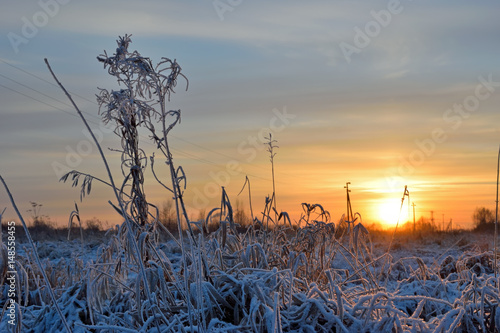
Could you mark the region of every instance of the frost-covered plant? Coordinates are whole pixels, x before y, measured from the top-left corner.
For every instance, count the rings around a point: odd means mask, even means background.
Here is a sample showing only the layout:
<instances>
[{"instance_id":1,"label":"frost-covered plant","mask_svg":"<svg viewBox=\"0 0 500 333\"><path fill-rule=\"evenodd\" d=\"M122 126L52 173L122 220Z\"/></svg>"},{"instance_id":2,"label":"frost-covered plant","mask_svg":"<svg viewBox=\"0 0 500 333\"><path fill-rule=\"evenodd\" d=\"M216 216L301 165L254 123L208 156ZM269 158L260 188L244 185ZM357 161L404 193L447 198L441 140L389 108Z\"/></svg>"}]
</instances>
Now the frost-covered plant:
<instances>
[{"instance_id":1,"label":"frost-covered plant","mask_svg":"<svg viewBox=\"0 0 500 333\"><path fill-rule=\"evenodd\" d=\"M181 69L175 61L164 58L155 67L149 58L141 56L138 51L129 52L128 48L131 42L130 35L126 35L117 41L118 47L111 57L106 52L97 58L107 69L109 74L115 77L122 88L118 90L101 89L97 99L102 117L105 124L112 122L115 127L114 133L121 139L122 152L122 170L125 180L122 186L130 185L130 200L123 198L128 205L131 216L143 226L148 222L148 206L143 188L144 180L144 170L147 164L147 158L145 153L139 146L139 129L142 125L147 128L159 144L161 140L157 138L154 125L157 121L164 122L167 115L173 115L178 119L180 111L165 111L165 105L176 84Z\"/></svg>"},{"instance_id":2,"label":"frost-covered plant","mask_svg":"<svg viewBox=\"0 0 500 333\"><path fill-rule=\"evenodd\" d=\"M266 137L267 142L264 143L268 146L267 148L267 152L268 150L270 158L272 173L272 179L273 193L272 195L273 209L275 213L275 223L278 223L278 217L276 199L275 177L274 166L274 158L276 155L275 149L280 147L276 145L278 140L274 140L272 137L272 133L269 133L269 137Z\"/></svg>"},{"instance_id":3,"label":"frost-covered plant","mask_svg":"<svg viewBox=\"0 0 500 333\"><path fill-rule=\"evenodd\" d=\"M144 151L140 148L138 131L139 127L143 127L149 132L149 136L163 156L169 168L171 180L171 187L166 186L157 176L154 169L154 153L150 158L151 167L155 179L166 189L173 194L177 216L178 229L182 239L183 224L189 228L190 235L194 238L183 198L183 191L186 185L186 178L182 167L175 167L168 141L168 134L180 120L181 114L180 110L168 110L166 105L177 84L179 77L187 79L181 72L181 68L177 61L164 57L155 66L149 58L143 56L137 51L128 51L131 40L129 34L119 38L117 51L110 57L105 51L98 59L123 88L117 91L113 90L101 89L97 98L104 123L115 122L115 133L122 139L122 169L125 179L122 189L130 179L131 187L129 198L124 198L128 204L132 216L143 226L148 220L147 201L143 190L144 176L144 171L147 161ZM185 224L181 223L184 218Z\"/></svg>"},{"instance_id":4,"label":"frost-covered plant","mask_svg":"<svg viewBox=\"0 0 500 333\"><path fill-rule=\"evenodd\" d=\"M114 90L101 89L97 99L104 123L114 123L115 127L114 133L121 138L122 152L122 172L125 178L122 188L129 182L130 188L130 197L125 199L132 217L143 226L148 222L148 206L143 188L144 180L144 170L147 164L147 158L145 153L139 145L139 127L143 126L152 132L153 138L157 139L154 123L160 120L164 122L167 115L174 115L178 117L179 111L165 111L165 103L169 99L181 70L175 61L165 58L155 66L149 58L141 56L138 51L129 52L128 48L131 42L130 35L126 35L117 41L118 47L114 55L110 56L105 52L97 58L108 69L108 73L116 78L122 89ZM155 104L159 109L155 109Z\"/></svg>"},{"instance_id":5,"label":"frost-covered plant","mask_svg":"<svg viewBox=\"0 0 500 333\"><path fill-rule=\"evenodd\" d=\"M159 256L148 242L149 231L142 231L133 235L133 224L144 227L148 220L148 215L153 216L155 225L158 220L158 211L155 217L147 212L147 202L142 188L144 180L145 154L139 146L137 127L144 125L150 132L152 138L165 156L170 167L172 189L167 188L172 192L176 203L178 226L181 237L181 245L183 246L179 205L183 209L185 218L187 216L182 200L181 183L185 179L182 169L174 169L166 134L180 121L180 110L166 111L166 104L176 84L181 69L175 61L164 58L154 68L149 58L141 57L137 50L129 54L130 35L119 38L116 53L110 57L105 54L98 58L124 88L117 92L102 89L97 99L102 110L104 105L103 117L106 122L114 121L116 126L115 131L122 139L122 170L125 179L119 189L115 184L108 164L100 146L87 122L69 94L57 79L46 60L48 66L56 81L67 95L91 134L99 150L109 176L109 185L113 188L119 207L114 206L125 219L126 236L123 240L126 250L132 249L133 257L128 256L139 265L140 272L137 282L138 287L143 286L147 298L148 308L153 318L152 322L158 329L158 301L150 292L151 284L144 264L148 261L151 255ZM81 193L89 193L94 176L85 174ZM66 181L71 174L75 186L78 182L78 178L84 174L72 170L61 179ZM160 136L155 132L154 121L158 120L162 128ZM136 292L135 296L138 304L142 304L141 293ZM132 187L129 195L124 195L124 189L128 184ZM168 122L168 117L172 117L174 121ZM187 306L190 310L190 301Z\"/></svg>"}]
</instances>

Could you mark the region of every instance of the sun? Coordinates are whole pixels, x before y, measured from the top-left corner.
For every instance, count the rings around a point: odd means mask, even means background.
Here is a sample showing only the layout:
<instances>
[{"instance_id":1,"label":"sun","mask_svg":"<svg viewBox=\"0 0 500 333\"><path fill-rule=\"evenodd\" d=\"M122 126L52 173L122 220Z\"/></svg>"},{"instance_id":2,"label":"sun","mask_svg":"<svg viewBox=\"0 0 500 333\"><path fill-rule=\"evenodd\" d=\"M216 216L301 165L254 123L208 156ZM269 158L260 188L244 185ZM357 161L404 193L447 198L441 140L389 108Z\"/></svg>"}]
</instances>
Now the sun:
<instances>
[{"instance_id":1,"label":"sun","mask_svg":"<svg viewBox=\"0 0 500 333\"><path fill-rule=\"evenodd\" d=\"M408 208L406 202L401 209L401 199L383 199L376 205L377 209L377 219L386 227L390 227L395 226L399 217L399 223L401 224L407 221L408 217ZM402 214L400 216L400 209Z\"/></svg>"}]
</instances>

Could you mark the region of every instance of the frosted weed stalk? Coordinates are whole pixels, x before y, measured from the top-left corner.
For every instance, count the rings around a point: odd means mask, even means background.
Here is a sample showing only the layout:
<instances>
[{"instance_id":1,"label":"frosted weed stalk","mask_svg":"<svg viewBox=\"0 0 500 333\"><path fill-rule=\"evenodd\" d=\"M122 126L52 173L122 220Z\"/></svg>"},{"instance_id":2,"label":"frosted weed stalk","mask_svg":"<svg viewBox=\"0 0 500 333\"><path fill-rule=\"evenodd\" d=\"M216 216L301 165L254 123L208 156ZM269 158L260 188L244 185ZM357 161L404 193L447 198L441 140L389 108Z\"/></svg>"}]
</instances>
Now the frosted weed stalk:
<instances>
[{"instance_id":1,"label":"frosted weed stalk","mask_svg":"<svg viewBox=\"0 0 500 333\"><path fill-rule=\"evenodd\" d=\"M160 255L152 246L149 239L150 231L155 229L158 224L158 211L155 206L156 215L150 214L143 189L144 175L147 159L144 152L139 145L138 127L143 126L150 132L151 138L165 157L171 174L172 188L166 187L173 195L176 204L178 228L181 240L184 268L187 272L181 220L183 215L188 221L182 198L181 184L186 181L181 167L175 170L166 135L180 120L180 110L166 110L166 104L177 82L177 77L182 75L180 66L174 61L164 57L155 67L149 58L142 57L137 51L129 53L130 35L119 38L116 53L109 57L106 52L98 59L123 88L118 91L99 90L98 101L104 122L115 122L115 132L121 139L121 159L124 179L119 189L115 184L102 150L82 114L62 85L52 73L57 82L66 94L81 117L96 143L107 170L111 186L118 202L118 207L111 203L125 220L121 228L125 228L123 240L126 252L133 250L133 256L125 256L139 265L139 275L136 281L137 291L135 295L139 308L142 302L140 287L142 285L147 298L148 310L152 316L152 321L139 318L139 322L147 327L151 324L159 330L158 319L164 317L158 306L158 300L150 291L151 280L146 269L150 257L155 256L161 260ZM74 170L61 178L65 181L71 175L73 179L73 185L77 185L79 176L85 175L82 187L82 193L90 194L91 184L95 177ZM157 134L154 124L155 120L161 124L161 134ZM130 194L125 194L126 187L130 187ZM192 327L192 315L188 315ZM188 312L192 311L188 301ZM155 160L151 156L151 164Z\"/></svg>"},{"instance_id":2,"label":"frosted weed stalk","mask_svg":"<svg viewBox=\"0 0 500 333\"><path fill-rule=\"evenodd\" d=\"M268 146L267 151L269 152L272 171L272 178L273 192L272 197L273 209L275 213L275 223L278 223L278 215L277 210L275 181L274 162L274 158L276 155L275 149L280 147L275 144L277 144L277 140L272 139L272 133L269 133L269 137L264 139L268 140L265 144Z\"/></svg>"}]
</instances>

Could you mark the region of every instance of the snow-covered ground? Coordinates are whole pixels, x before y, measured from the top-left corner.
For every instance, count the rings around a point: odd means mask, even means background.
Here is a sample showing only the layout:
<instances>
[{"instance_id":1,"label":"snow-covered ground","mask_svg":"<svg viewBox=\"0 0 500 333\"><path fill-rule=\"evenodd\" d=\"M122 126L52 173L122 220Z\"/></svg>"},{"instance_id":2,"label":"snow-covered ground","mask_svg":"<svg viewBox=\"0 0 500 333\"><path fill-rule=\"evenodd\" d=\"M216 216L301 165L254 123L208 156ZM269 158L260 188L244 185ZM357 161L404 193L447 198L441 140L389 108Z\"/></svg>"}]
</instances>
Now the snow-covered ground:
<instances>
[{"instance_id":1,"label":"snow-covered ground","mask_svg":"<svg viewBox=\"0 0 500 333\"><path fill-rule=\"evenodd\" d=\"M178 240L160 242L138 235L138 242L144 265L144 272L140 269L126 235L118 233L99 239L64 241L45 241L36 243L38 253L57 301L58 308L54 306L48 286L35 262L34 254L28 243L17 243L17 268L15 297L9 296L9 284L4 281L2 292L3 313L0 331L45 332L65 331L67 326L73 332L134 332L138 331L181 332L281 332L491 332L500 327L499 296L499 281L494 272L492 236L464 233L411 236L397 235L388 250L391 235L379 233L367 236L363 233L340 236L320 226L309 230L241 234L223 233L222 229L210 235L187 239L182 249ZM7 306L12 297L18 304L11 312Z\"/></svg>"}]
</instances>

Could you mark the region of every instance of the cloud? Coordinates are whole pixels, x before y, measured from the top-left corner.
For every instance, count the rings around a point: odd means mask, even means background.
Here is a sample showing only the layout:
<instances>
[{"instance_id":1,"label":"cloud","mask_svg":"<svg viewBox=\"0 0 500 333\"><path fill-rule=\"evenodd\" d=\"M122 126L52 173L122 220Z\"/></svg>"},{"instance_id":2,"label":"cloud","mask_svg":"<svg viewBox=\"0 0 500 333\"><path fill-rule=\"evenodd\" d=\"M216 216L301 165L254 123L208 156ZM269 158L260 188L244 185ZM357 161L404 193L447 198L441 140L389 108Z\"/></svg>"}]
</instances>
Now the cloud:
<instances>
[{"instance_id":1,"label":"cloud","mask_svg":"<svg viewBox=\"0 0 500 333\"><path fill-rule=\"evenodd\" d=\"M385 76L385 78L390 79L396 79L404 77L409 73L409 70L402 70L398 71L389 73Z\"/></svg>"}]
</instances>

